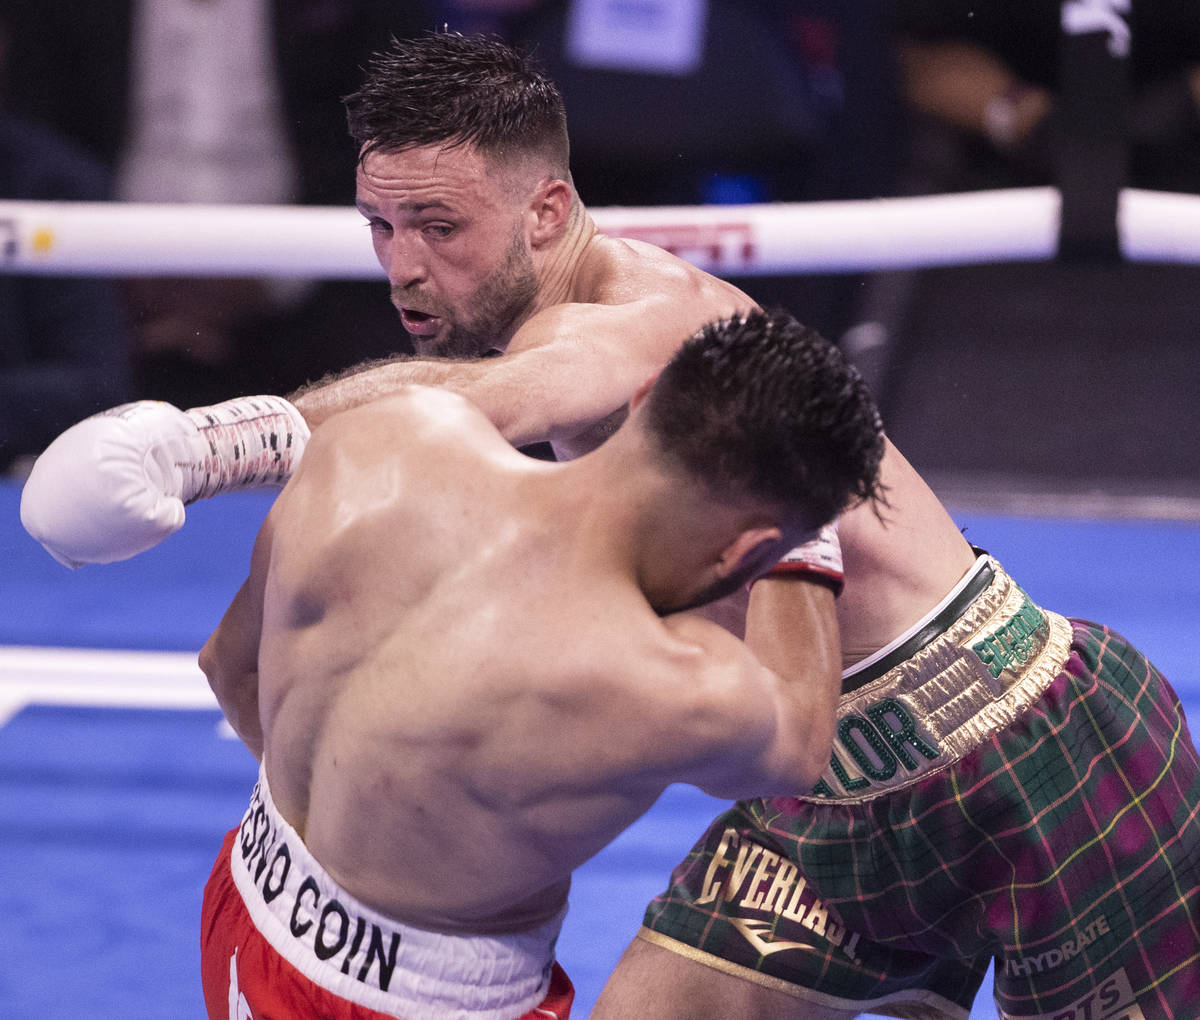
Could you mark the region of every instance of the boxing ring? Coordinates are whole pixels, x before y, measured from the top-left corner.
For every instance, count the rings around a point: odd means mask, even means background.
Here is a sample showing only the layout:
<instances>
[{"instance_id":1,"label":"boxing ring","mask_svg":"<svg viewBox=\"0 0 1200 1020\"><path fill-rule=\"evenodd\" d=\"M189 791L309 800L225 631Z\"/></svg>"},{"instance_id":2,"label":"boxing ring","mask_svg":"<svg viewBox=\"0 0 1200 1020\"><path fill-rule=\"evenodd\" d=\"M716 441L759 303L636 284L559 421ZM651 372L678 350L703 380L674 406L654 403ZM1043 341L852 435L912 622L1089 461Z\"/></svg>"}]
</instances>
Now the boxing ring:
<instances>
[{"instance_id":1,"label":"boxing ring","mask_svg":"<svg viewBox=\"0 0 1200 1020\"><path fill-rule=\"evenodd\" d=\"M694 207L613 207L590 210L601 232L653 242L718 275L737 276L868 271L962 265L984 262L1050 260L1058 254L1063 207L1059 190L1050 186L871 200ZM0 200L0 271L68 275L259 275L378 280L381 272L368 245L363 243L362 217L352 208L29 202ZM1129 261L1200 264L1200 197L1124 187L1117 198L1116 229L1120 254Z\"/></svg>"},{"instance_id":2,"label":"boxing ring","mask_svg":"<svg viewBox=\"0 0 1200 1020\"><path fill-rule=\"evenodd\" d=\"M19 485L0 484L0 861L4 964L0 969L0 1016L124 1018L132 1014L193 1020L204 1016L197 963L201 891L225 831L238 822L255 777L255 764L224 724L195 664L196 653L245 576L254 535L273 497L268 493L238 493L190 508L187 526L158 547L127 562L67 572L25 535L18 518ZM651 240L721 275L842 272L1056 258L1060 202L1053 188L1001 192L854 203L592 211L602 230ZM379 279L358 213L340 209L0 203L0 271L54 274L258 274ZM1188 511L1156 519L1090 517L978 512L950 505L970 540L993 551L1037 601L1057 611L1104 621L1145 650L1181 693L1193 722L1200 717L1200 666L1190 648L1200 629L1200 521ZM639 922L642 909L721 804L689 787L675 787L635 826L578 872L558 954L578 987L576 1017L586 1018L603 982ZM1118 224L1122 254L1129 260L1200 264L1200 198L1128 190L1121 193ZM971 1016L996 1017L986 991Z\"/></svg>"}]
</instances>

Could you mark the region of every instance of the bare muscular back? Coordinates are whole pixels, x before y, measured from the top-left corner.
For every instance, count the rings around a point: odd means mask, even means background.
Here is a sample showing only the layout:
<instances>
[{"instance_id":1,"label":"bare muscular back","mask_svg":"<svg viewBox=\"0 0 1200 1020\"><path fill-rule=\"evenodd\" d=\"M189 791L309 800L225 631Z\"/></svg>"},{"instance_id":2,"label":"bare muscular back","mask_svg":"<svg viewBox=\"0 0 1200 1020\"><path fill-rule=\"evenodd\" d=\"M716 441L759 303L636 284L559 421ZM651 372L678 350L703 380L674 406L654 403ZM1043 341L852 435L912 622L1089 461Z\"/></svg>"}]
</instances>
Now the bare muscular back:
<instances>
[{"instance_id":1,"label":"bare muscular back","mask_svg":"<svg viewBox=\"0 0 1200 1020\"><path fill-rule=\"evenodd\" d=\"M548 467L518 455L458 398L423 390L422 401L449 402L426 419L421 444L395 432L423 419L407 413L351 412L316 433L299 473L272 510L272 556L264 600L259 691L267 774L277 805L324 867L351 894L397 919L441 930L518 930L540 923L563 906L569 873L648 808L664 785L647 750L663 743L655 728L671 692L644 684L664 655L662 626L628 584L572 563L573 546L554 541L537 513L537 475ZM579 577L587 576L588 599L579 599Z\"/></svg>"}]
</instances>

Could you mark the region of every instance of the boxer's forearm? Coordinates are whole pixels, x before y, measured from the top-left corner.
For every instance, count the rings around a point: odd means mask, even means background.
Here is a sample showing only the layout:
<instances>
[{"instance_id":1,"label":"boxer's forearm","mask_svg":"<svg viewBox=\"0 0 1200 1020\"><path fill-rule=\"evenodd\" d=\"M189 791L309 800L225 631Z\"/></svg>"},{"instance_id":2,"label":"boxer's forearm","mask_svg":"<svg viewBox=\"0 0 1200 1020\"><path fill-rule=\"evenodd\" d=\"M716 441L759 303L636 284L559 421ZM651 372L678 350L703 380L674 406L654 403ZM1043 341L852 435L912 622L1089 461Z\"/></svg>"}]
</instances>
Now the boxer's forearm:
<instances>
[{"instance_id":1,"label":"boxer's forearm","mask_svg":"<svg viewBox=\"0 0 1200 1020\"><path fill-rule=\"evenodd\" d=\"M459 389L477 380L480 362L443 361L420 358L398 358L365 363L302 387L288 398L300 410L310 427L315 427L335 414L392 394L404 386L414 384Z\"/></svg>"},{"instance_id":2,"label":"boxer's forearm","mask_svg":"<svg viewBox=\"0 0 1200 1020\"><path fill-rule=\"evenodd\" d=\"M589 357L564 343L552 348L548 347L486 359L460 360L405 358L371 363L300 389L289 397L312 428L339 412L385 397L410 384L435 386L456 392L476 405L513 446L573 437L624 405L636 386L625 368Z\"/></svg>"},{"instance_id":3,"label":"boxer's forearm","mask_svg":"<svg viewBox=\"0 0 1200 1020\"><path fill-rule=\"evenodd\" d=\"M808 764L806 771L816 782L828 764L833 742L837 706L841 691L841 660L840 635L834 605L834 591L821 580L797 574L764 578L752 586L746 622L746 642L759 660L783 680L788 720L797 746L804 748Z\"/></svg>"}]
</instances>

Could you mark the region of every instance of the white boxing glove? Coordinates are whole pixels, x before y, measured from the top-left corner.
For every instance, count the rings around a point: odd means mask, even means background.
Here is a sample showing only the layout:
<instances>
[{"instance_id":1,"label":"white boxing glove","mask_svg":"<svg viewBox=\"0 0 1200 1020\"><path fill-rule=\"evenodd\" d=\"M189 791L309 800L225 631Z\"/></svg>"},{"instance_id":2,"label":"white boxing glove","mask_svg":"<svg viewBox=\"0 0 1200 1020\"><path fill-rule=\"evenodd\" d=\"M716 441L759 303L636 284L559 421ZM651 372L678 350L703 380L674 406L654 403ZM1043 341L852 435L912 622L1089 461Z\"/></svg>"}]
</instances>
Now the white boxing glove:
<instances>
[{"instance_id":1,"label":"white boxing glove","mask_svg":"<svg viewBox=\"0 0 1200 1020\"><path fill-rule=\"evenodd\" d=\"M37 459L21 495L21 521L28 532L58 561L71 568L87 563L106 563L127 559L153 546L183 526L186 505L231 489L284 485L297 466L310 433L301 413L287 400L273 396L254 396L185 411L160 401L141 401L117 407L85 419L63 432Z\"/></svg>"}]
</instances>

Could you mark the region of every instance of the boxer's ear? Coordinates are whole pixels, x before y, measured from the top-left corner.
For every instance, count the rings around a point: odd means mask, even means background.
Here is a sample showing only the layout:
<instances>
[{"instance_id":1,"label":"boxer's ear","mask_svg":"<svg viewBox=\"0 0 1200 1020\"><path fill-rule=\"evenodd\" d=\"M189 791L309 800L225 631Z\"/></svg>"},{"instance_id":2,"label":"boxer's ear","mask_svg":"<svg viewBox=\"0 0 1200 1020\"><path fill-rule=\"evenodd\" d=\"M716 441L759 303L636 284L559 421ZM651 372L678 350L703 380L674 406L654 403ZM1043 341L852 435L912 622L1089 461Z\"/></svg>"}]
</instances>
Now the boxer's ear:
<instances>
[{"instance_id":1,"label":"boxer's ear","mask_svg":"<svg viewBox=\"0 0 1200 1020\"><path fill-rule=\"evenodd\" d=\"M532 198L529 208L530 225L529 242L534 248L550 243L560 235L567 225L574 195L573 190L569 182L556 178L548 178L540 182Z\"/></svg>"},{"instance_id":2,"label":"boxer's ear","mask_svg":"<svg viewBox=\"0 0 1200 1020\"><path fill-rule=\"evenodd\" d=\"M778 546L783 537L782 529L774 525L760 525L744 529L721 553L716 566L720 577L727 577L745 567L753 567L756 572L767 568L772 560L778 556Z\"/></svg>"}]
</instances>

